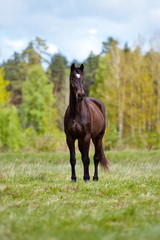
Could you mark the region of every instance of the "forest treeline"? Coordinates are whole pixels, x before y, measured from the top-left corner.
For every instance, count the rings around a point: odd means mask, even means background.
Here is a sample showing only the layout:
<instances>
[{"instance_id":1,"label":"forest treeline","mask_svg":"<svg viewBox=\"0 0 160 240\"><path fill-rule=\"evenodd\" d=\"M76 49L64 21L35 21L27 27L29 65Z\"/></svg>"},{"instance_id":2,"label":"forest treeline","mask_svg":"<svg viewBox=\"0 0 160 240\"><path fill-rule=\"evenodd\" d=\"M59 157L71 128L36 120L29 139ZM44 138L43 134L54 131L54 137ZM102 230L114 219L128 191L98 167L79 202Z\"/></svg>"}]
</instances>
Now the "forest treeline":
<instances>
[{"instance_id":1,"label":"forest treeline","mask_svg":"<svg viewBox=\"0 0 160 240\"><path fill-rule=\"evenodd\" d=\"M63 54L57 53L52 56L47 51L48 48L45 41L37 37L36 39L30 42L27 47L20 53L15 52L12 57L0 65L0 147L1 151L17 151L21 150L30 151L53 151L65 149L65 137L63 131L63 121L64 113L69 101L69 74L71 65ZM148 51L144 53L140 44L137 44L134 49L130 49L127 44L121 49L117 40L110 37L102 45L102 50L99 55L95 55L91 52L87 59L83 62L85 67L85 92L90 96L99 98L105 104L106 112L106 133L104 139L104 143L105 149L121 148L139 148L156 149L160 147L160 52L157 44L152 43ZM75 60L73 60L77 65L82 64Z\"/></svg>"}]
</instances>

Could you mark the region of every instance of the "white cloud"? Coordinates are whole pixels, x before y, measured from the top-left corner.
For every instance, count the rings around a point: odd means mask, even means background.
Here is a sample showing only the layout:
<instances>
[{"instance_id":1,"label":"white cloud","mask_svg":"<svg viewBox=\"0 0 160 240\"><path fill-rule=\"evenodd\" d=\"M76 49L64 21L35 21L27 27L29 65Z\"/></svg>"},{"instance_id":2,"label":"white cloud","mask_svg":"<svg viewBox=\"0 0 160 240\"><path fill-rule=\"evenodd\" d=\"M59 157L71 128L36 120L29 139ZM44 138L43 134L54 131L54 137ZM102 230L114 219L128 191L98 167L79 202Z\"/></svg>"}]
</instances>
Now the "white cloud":
<instances>
[{"instance_id":1,"label":"white cloud","mask_svg":"<svg viewBox=\"0 0 160 240\"><path fill-rule=\"evenodd\" d=\"M150 0L136 0L132 1L122 0L114 0L110 1L104 0L98 1L100 0L60 0L62 1L52 0L41 1L35 0L0 0L0 4L2 9L0 16L0 27L1 31L0 36L0 54L1 60L6 59L12 55L14 51L20 51L32 40L37 36L48 41L49 51L52 55L58 51L59 51L67 57L70 62L72 58L82 60L89 55L91 50L95 53L99 53L101 50L101 43L111 36L122 42L122 46L126 41L130 42L135 40L140 33L149 40L155 31L159 29L160 15L160 1L156 0L148 1ZM27 39L27 44L24 40Z\"/></svg>"},{"instance_id":2,"label":"white cloud","mask_svg":"<svg viewBox=\"0 0 160 240\"><path fill-rule=\"evenodd\" d=\"M0 56L0 62L3 62L1 61L6 60L11 57L12 54L16 51L16 52L20 52L25 48L27 44L27 40L23 39L15 40L10 39L10 38L3 36L1 37L0 38L0 44L1 42L0 49L1 47Z\"/></svg>"},{"instance_id":3,"label":"white cloud","mask_svg":"<svg viewBox=\"0 0 160 240\"><path fill-rule=\"evenodd\" d=\"M16 51L18 51L22 50L26 43L26 40L22 39L18 40L12 40L8 38L4 37L2 39L3 44L4 42L6 46L10 48L12 48Z\"/></svg>"},{"instance_id":4,"label":"white cloud","mask_svg":"<svg viewBox=\"0 0 160 240\"><path fill-rule=\"evenodd\" d=\"M96 34L97 33L97 29L93 28L89 30L89 33L92 34Z\"/></svg>"},{"instance_id":5,"label":"white cloud","mask_svg":"<svg viewBox=\"0 0 160 240\"><path fill-rule=\"evenodd\" d=\"M54 53L58 52L58 49L56 45L52 44L48 44L48 51L50 54L54 54Z\"/></svg>"},{"instance_id":6,"label":"white cloud","mask_svg":"<svg viewBox=\"0 0 160 240\"><path fill-rule=\"evenodd\" d=\"M72 45L67 47L66 54L70 56L70 59L76 59L80 61L82 61L88 57L91 51L95 54L99 54L101 51L101 43L94 38L82 38L76 41L77 42L73 42L70 44ZM69 50L72 49L72 51Z\"/></svg>"}]
</instances>

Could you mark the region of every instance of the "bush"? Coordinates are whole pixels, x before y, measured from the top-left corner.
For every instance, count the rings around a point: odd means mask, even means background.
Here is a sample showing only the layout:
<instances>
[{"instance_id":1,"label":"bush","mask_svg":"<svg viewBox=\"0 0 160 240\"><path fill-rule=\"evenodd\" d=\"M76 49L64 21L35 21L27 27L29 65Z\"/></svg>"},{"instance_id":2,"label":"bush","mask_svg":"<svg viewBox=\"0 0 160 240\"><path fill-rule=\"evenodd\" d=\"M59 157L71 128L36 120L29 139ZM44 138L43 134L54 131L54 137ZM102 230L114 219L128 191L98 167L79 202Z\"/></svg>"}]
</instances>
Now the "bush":
<instances>
[{"instance_id":1,"label":"bush","mask_svg":"<svg viewBox=\"0 0 160 240\"><path fill-rule=\"evenodd\" d=\"M149 132L146 136L146 142L147 146L145 146L149 149L159 149L160 147L160 134L156 132Z\"/></svg>"},{"instance_id":2,"label":"bush","mask_svg":"<svg viewBox=\"0 0 160 240\"><path fill-rule=\"evenodd\" d=\"M4 150L8 150L17 151L25 145L24 136L21 129L20 122L18 116L16 107L12 106L7 106L9 107L0 107L0 148Z\"/></svg>"},{"instance_id":3,"label":"bush","mask_svg":"<svg viewBox=\"0 0 160 240\"><path fill-rule=\"evenodd\" d=\"M46 152L47 151L51 152L58 151L65 151L66 146L65 141L65 133L56 128L51 131L53 132L47 132L43 134L37 134L37 133L33 127L30 127L25 130L25 134L27 142L26 146L24 150L27 151L42 151Z\"/></svg>"},{"instance_id":4,"label":"bush","mask_svg":"<svg viewBox=\"0 0 160 240\"><path fill-rule=\"evenodd\" d=\"M104 144L105 150L109 150L115 147L118 140L118 131L115 125L110 125L108 129L106 129L106 133L104 137Z\"/></svg>"}]
</instances>

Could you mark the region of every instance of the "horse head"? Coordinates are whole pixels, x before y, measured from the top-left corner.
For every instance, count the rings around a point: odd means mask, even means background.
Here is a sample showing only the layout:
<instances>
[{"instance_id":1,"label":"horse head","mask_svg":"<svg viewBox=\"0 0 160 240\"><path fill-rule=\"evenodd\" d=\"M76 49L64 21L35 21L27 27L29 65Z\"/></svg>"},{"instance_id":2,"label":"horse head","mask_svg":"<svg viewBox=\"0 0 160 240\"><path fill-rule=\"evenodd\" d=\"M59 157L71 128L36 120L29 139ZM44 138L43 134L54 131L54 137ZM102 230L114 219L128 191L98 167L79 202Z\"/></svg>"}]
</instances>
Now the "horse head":
<instances>
[{"instance_id":1,"label":"horse head","mask_svg":"<svg viewBox=\"0 0 160 240\"><path fill-rule=\"evenodd\" d=\"M74 94L76 98L76 101L81 102L84 98L86 96L83 88L84 86L84 66L82 63L80 67L76 67L74 63L71 65L70 78L70 89L73 95Z\"/></svg>"}]
</instances>

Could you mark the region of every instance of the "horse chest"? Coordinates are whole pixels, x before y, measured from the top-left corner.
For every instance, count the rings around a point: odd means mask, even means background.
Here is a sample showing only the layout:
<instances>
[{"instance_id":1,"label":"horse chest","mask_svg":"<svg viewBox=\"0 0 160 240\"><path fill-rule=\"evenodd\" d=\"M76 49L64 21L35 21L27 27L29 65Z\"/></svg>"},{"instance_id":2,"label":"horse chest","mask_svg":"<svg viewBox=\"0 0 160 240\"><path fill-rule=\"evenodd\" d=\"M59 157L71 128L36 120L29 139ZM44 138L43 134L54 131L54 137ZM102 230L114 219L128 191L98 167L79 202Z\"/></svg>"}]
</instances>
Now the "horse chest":
<instances>
[{"instance_id":1,"label":"horse chest","mask_svg":"<svg viewBox=\"0 0 160 240\"><path fill-rule=\"evenodd\" d=\"M83 124L76 120L72 120L72 124L71 125L70 130L75 137L82 137L85 133L85 129Z\"/></svg>"}]
</instances>

